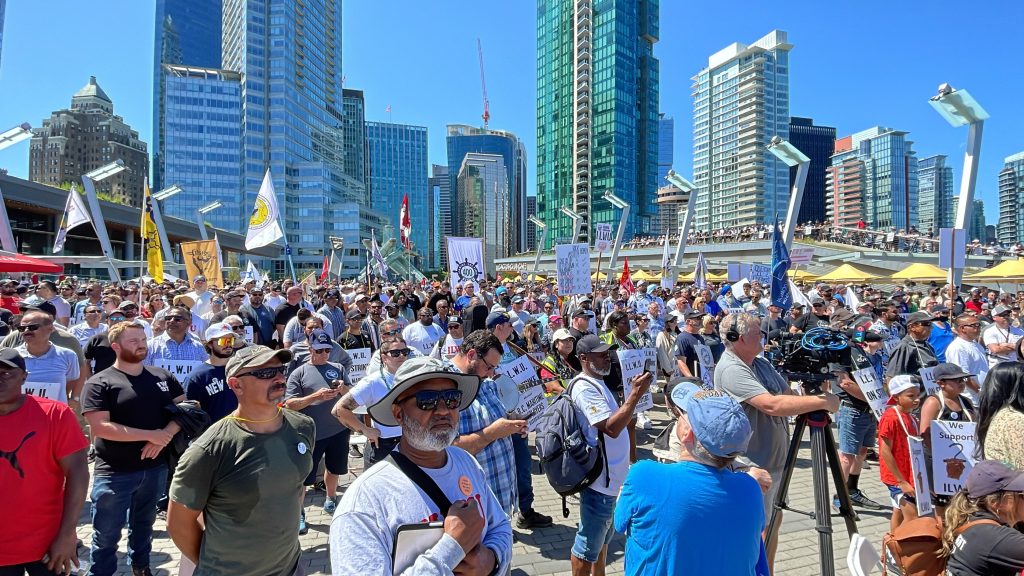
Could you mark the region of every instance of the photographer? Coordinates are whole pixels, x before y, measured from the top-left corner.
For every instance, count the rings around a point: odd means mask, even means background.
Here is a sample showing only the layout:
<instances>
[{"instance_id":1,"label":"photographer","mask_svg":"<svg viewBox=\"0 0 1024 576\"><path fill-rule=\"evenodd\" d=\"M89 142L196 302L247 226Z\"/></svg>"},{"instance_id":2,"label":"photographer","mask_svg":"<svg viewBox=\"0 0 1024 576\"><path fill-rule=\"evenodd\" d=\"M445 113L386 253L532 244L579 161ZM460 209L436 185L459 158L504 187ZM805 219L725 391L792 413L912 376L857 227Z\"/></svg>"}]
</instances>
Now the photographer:
<instances>
[{"instance_id":1,"label":"photographer","mask_svg":"<svg viewBox=\"0 0 1024 576\"><path fill-rule=\"evenodd\" d=\"M765 518L770 517L778 487L781 481L790 438L787 417L819 410L836 411L839 406L839 398L829 393L805 396L795 394L784 379L768 361L757 356L762 352L760 319L748 313L728 315L722 322L719 330L727 349L715 368L714 380L716 388L727 393L743 406L752 427L753 434L744 456L737 459L741 464L766 469L772 478L772 489L764 496ZM776 534L771 538L773 545L768 551L769 566L773 564L777 539ZM776 532L781 525L781 521L775 524Z\"/></svg>"}]
</instances>

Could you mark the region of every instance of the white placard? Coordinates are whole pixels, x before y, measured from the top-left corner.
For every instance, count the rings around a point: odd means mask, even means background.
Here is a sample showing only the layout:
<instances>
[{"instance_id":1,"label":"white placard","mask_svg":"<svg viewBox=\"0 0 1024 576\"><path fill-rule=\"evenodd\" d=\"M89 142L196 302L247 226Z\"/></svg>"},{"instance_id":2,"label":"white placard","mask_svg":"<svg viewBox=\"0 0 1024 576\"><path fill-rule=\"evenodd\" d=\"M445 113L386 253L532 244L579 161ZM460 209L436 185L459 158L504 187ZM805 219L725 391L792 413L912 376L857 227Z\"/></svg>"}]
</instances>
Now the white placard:
<instances>
[{"instance_id":1,"label":"white placard","mask_svg":"<svg viewBox=\"0 0 1024 576\"><path fill-rule=\"evenodd\" d=\"M752 284L756 280L762 287L771 286L771 268L769 265L759 264L751 264L748 278Z\"/></svg>"},{"instance_id":2,"label":"white placard","mask_svg":"<svg viewBox=\"0 0 1024 576\"><path fill-rule=\"evenodd\" d=\"M796 265L808 264L812 261L815 250L815 247L794 247L789 251L791 264Z\"/></svg>"},{"instance_id":3,"label":"white placard","mask_svg":"<svg viewBox=\"0 0 1024 576\"><path fill-rule=\"evenodd\" d=\"M885 340L883 344L883 348L885 352L885 356L889 357L902 340L898 338L890 338Z\"/></svg>"},{"instance_id":4,"label":"white placard","mask_svg":"<svg viewBox=\"0 0 1024 576\"><path fill-rule=\"evenodd\" d=\"M252 326L244 326L244 341L249 345L254 345L254 331Z\"/></svg>"},{"instance_id":5,"label":"white placard","mask_svg":"<svg viewBox=\"0 0 1024 576\"><path fill-rule=\"evenodd\" d=\"M697 356L701 374L701 378L706 389L714 389L714 383L713 379L715 367L714 357L712 351L707 345L698 343L693 346Z\"/></svg>"},{"instance_id":6,"label":"white placard","mask_svg":"<svg viewBox=\"0 0 1024 576\"><path fill-rule=\"evenodd\" d=\"M939 391L939 387L936 382L933 372L935 367L924 367L919 369L919 374L923 382L925 390L925 395L934 395Z\"/></svg>"},{"instance_id":7,"label":"white placard","mask_svg":"<svg viewBox=\"0 0 1024 576\"><path fill-rule=\"evenodd\" d=\"M969 240L965 229L941 228L940 233L939 260L939 268L946 268L955 267L959 269L963 269L965 265L966 244Z\"/></svg>"},{"instance_id":8,"label":"white placard","mask_svg":"<svg viewBox=\"0 0 1024 576\"><path fill-rule=\"evenodd\" d=\"M913 480L915 490L918 515L922 517L932 515L934 511L930 490L929 474L923 439L911 435L908 440Z\"/></svg>"},{"instance_id":9,"label":"white placard","mask_svg":"<svg viewBox=\"0 0 1024 576\"><path fill-rule=\"evenodd\" d=\"M974 457L976 437L976 423L966 421L935 420L929 426L932 457L932 470L935 493L942 495L953 495L962 488L967 477L976 462Z\"/></svg>"},{"instance_id":10,"label":"white placard","mask_svg":"<svg viewBox=\"0 0 1024 576\"><path fill-rule=\"evenodd\" d=\"M561 296L580 294L589 294L593 292L593 288L590 275L590 263L589 246L585 244L566 244L555 246L558 291Z\"/></svg>"},{"instance_id":11,"label":"white placard","mask_svg":"<svg viewBox=\"0 0 1024 576\"><path fill-rule=\"evenodd\" d=\"M22 387L23 393L41 398L45 398L67 404L67 389L68 387L66 382L58 383L25 381Z\"/></svg>"},{"instance_id":12,"label":"white placard","mask_svg":"<svg viewBox=\"0 0 1024 576\"><path fill-rule=\"evenodd\" d=\"M616 350L619 359L624 390L624 396L628 398L632 387L630 382L634 377L643 373L645 364L649 359L656 367L657 357L657 351L653 348L641 348L641 349ZM652 393L648 390L637 404L634 412L639 413L654 408Z\"/></svg>"},{"instance_id":13,"label":"white placard","mask_svg":"<svg viewBox=\"0 0 1024 576\"><path fill-rule=\"evenodd\" d=\"M358 348L346 350L351 359L351 363L349 369L349 373L350 381L354 383L365 377L367 367L370 361L373 351L369 348Z\"/></svg>"},{"instance_id":14,"label":"white placard","mask_svg":"<svg viewBox=\"0 0 1024 576\"><path fill-rule=\"evenodd\" d=\"M608 251L611 245L611 223L595 223L595 250L599 252L604 252Z\"/></svg>"},{"instance_id":15,"label":"white placard","mask_svg":"<svg viewBox=\"0 0 1024 576\"><path fill-rule=\"evenodd\" d=\"M870 406L876 419L880 419L886 409L889 396L887 395L883 383L879 378L873 367L868 367L853 371L852 376L864 395L866 400Z\"/></svg>"},{"instance_id":16,"label":"white placard","mask_svg":"<svg viewBox=\"0 0 1024 576\"><path fill-rule=\"evenodd\" d=\"M179 383L183 382L191 373L194 369L203 364L203 361L198 361L176 360L159 358L154 360L154 365L168 371L177 379Z\"/></svg>"},{"instance_id":17,"label":"white placard","mask_svg":"<svg viewBox=\"0 0 1024 576\"><path fill-rule=\"evenodd\" d=\"M544 386L529 358L524 355L515 360L498 366L495 371L500 374L510 377L517 386L520 394L519 402L515 409L508 412L511 418L527 420L528 430L533 431L546 405L544 398Z\"/></svg>"}]
</instances>

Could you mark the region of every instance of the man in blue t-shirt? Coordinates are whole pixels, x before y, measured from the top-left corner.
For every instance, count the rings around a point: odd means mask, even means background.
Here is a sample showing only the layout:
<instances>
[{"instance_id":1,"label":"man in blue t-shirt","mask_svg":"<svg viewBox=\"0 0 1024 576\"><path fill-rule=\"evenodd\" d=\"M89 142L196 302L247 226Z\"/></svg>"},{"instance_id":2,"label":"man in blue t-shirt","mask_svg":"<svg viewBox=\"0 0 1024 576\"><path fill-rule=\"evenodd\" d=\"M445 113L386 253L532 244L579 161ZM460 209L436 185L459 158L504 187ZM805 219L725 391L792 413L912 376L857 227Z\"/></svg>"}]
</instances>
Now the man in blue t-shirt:
<instances>
[{"instance_id":1,"label":"man in blue t-shirt","mask_svg":"<svg viewBox=\"0 0 1024 576\"><path fill-rule=\"evenodd\" d=\"M623 485L614 514L614 530L626 534L625 574L768 574L767 563L760 540L765 521L761 489L753 476L729 470L734 458L745 451L752 433L750 423L742 407L729 396L721 392L681 386L671 394L684 412L676 422L676 433L683 446L679 462L670 465L643 459L632 466Z\"/></svg>"},{"instance_id":2,"label":"man in blue t-shirt","mask_svg":"<svg viewBox=\"0 0 1024 576\"><path fill-rule=\"evenodd\" d=\"M205 333L206 339L205 347L208 354L206 362L194 369L185 380L184 385L187 399L198 401L202 409L209 414L212 423L230 414L238 405L237 396L226 384L225 366L235 351L234 344L237 337L229 323L219 322L208 327Z\"/></svg>"}]
</instances>

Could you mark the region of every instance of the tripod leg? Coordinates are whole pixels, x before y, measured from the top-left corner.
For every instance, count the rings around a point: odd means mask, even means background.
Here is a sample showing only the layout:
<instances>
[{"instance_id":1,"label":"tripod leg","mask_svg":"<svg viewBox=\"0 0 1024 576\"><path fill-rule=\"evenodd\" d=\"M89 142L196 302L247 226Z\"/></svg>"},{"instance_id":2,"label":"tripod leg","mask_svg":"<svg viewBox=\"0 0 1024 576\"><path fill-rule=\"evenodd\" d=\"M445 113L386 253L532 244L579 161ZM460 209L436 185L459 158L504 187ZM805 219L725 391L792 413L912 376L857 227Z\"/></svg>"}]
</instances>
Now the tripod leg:
<instances>
[{"instance_id":1,"label":"tripod leg","mask_svg":"<svg viewBox=\"0 0 1024 576\"><path fill-rule=\"evenodd\" d=\"M825 444L825 454L829 465L840 503L840 515L844 518L850 539L858 531L856 523L857 515L853 510L848 488L843 478L836 443L830 427L824 427L823 433Z\"/></svg>"},{"instance_id":2,"label":"tripod leg","mask_svg":"<svg viewBox=\"0 0 1024 576\"><path fill-rule=\"evenodd\" d=\"M788 491L806 424L806 415L799 415L797 419L792 432L791 442L787 454L782 477L772 506L770 519L767 526L765 543L766 549L771 550L776 543L778 525L781 521L781 512L786 506Z\"/></svg>"},{"instance_id":3,"label":"tripod leg","mask_svg":"<svg viewBox=\"0 0 1024 576\"><path fill-rule=\"evenodd\" d=\"M810 429L812 460L812 475L815 503L815 511L816 529L818 533L819 555L821 574L826 575L834 575L835 561L832 545L831 502L826 457L827 451L824 427L817 423L811 423Z\"/></svg>"}]
</instances>

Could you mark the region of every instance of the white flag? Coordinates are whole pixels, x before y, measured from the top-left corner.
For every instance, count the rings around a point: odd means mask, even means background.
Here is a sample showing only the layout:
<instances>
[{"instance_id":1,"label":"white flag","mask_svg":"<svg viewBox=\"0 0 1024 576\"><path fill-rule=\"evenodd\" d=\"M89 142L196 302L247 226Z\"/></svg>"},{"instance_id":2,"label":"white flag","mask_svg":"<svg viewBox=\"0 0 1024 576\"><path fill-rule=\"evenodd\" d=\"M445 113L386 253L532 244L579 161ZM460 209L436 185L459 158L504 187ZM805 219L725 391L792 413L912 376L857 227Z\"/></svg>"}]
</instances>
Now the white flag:
<instances>
[{"instance_id":1,"label":"white flag","mask_svg":"<svg viewBox=\"0 0 1024 576\"><path fill-rule=\"evenodd\" d=\"M449 280L453 293L457 283L474 282L478 291L480 281L485 279L486 270L484 266L483 251L483 240L478 238L455 237L447 236L447 246L449 273Z\"/></svg>"},{"instance_id":2,"label":"white flag","mask_svg":"<svg viewBox=\"0 0 1024 576\"><path fill-rule=\"evenodd\" d=\"M708 273L706 263L702 252L698 252L697 260L694 272L693 286L702 290L707 288L707 275Z\"/></svg>"},{"instance_id":3,"label":"white flag","mask_svg":"<svg viewBox=\"0 0 1024 576\"><path fill-rule=\"evenodd\" d=\"M245 272L242 277L243 284L250 281L254 282L258 284L262 283L262 277L257 269L250 259L247 263L247 266Z\"/></svg>"},{"instance_id":4,"label":"white flag","mask_svg":"<svg viewBox=\"0 0 1024 576\"><path fill-rule=\"evenodd\" d=\"M268 245L285 236L279 224L280 213L269 169L268 168L260 189L251 215L245 243L245 249L249 250Z\"/></svg>"},{"instance_id":5,"label":"white flag","mask_svg":"<svg viewBox=\"0 0 1024 576\"><path fill-rule=\"evenodd\" d=\"M375 230L371 229L371 256L377 264L380 273L386 281L388 277L389 268L381 252L375 237Z\"/></svg>"},{"instance_id":6,"label":"white flag","mask_svg":"<svg viewBox=\"0 0 1024 576\"><path fill-rule=\"evenodd\" d=\"M54 254L60 253L63 249L68 231L84 223L92 223L91 218L85 206L82 195L78 193L76 185L72 185L66 203L65 212L58 231L53 249Z\"/></svg>"},{"instance_id":7,"label":"white flag","mask_svg":"<svg viewBox=\"0 0 1024 576\"><path fill-rule=\"evenodd\" d=\"M792 279L788 279L790 287L790 291L792 295L794 304L798 303L806 307L810 307L810 301L807 297L793 281Z\"/></svg>"},{"instance_id":8,"label":"white flag","mask_svg":"<svg viewBox=\"0 0 1024 576\"><path fill-rule=\"evenodd\" d=\"M215 232L214 239L216 252L217 254L218 264L222 272L224 267L221 248L217 234L216 230Z\"/></svg>"}]
</instances>

